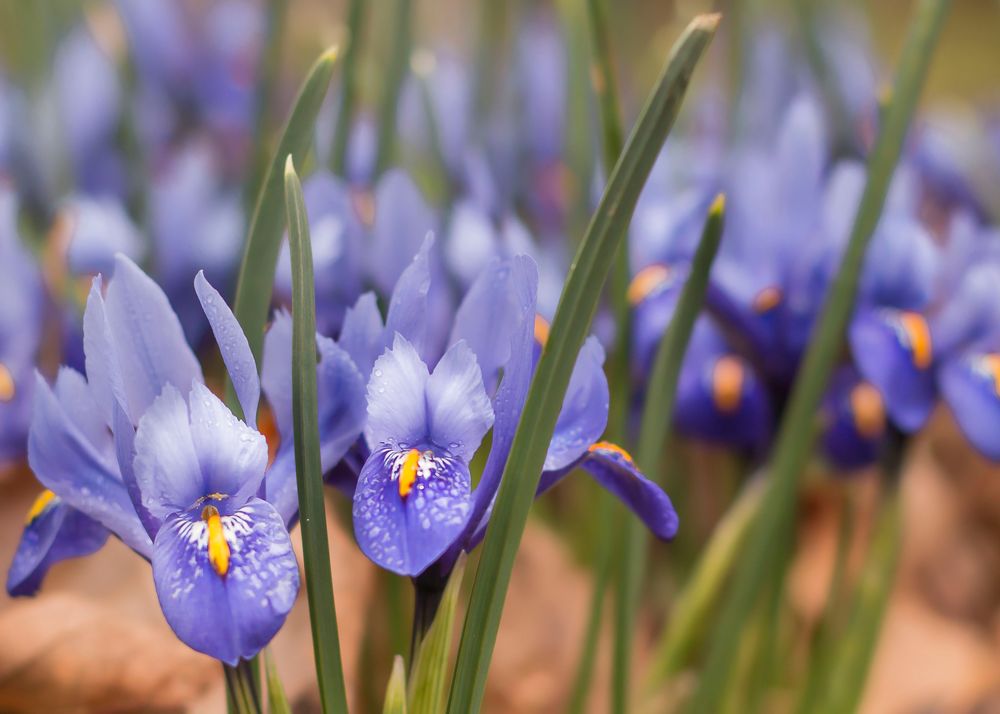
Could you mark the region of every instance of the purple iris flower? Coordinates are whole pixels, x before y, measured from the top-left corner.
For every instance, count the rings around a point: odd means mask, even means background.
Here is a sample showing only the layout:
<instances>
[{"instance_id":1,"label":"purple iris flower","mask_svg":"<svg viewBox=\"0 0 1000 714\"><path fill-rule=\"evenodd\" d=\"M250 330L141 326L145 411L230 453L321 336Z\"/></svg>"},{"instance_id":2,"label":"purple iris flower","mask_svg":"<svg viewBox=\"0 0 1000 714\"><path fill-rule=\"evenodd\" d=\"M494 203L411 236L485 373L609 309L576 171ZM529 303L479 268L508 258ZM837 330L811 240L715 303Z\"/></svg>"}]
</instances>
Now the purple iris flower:
<instances>
[{"instance_id":1,"label":"purple iris flower","mask_svg":"<svg viewBox=\"0 0 1000 714\"><path fill-rule=\"evenodd\" d=\"M42 497L31 516L8 580L8 589L21 595L32 592L52 562L98 548L109 530L152 564L154 581L163 613L178 637L191 647L230 664L255 655L278 631L294 602L300 579L285 522L272 505L257 496L268 472L266 439L254 428L260 386L247 341L223 299L200 273L195 282L196 291L214 332L241 405L251 424L240 420L204 386L200 367L162 290L124 256L119 256L105 296L100 277L94 280L83 322L87 378L64 367L53 389L39 376L29 443L29 462L38 479L55 495Z\"/></svg>"},{"instance_id":2,"label":"purple iris flower","mask_svg":"<svg viewBox=\"0 0 1000 714\"><path fill-rule=\"evenodd\" d=\"M21 459L25 453L34 384L33 372L37 353L41 343L44 295L41 277L37 264L21 243L17 228L17 199L9 187L0 187L0 463Z\"/></svg>"},{"instance_id":3,"label":"purple iris flower","mask_svg":"<svg viewBox=\"0 0 1000 714\"><path fill-rule=\"evenodd\" d=\"M373 358L367 388L368 416L364 437L370 452L360 471L354 495L354 528L361 549L378 565L404 575L446 576L460 551L471 549L482 538L541 344L547 337L547 324L536 315L537 269L529 257L495 260L476 278L455 315L447 350L436 349L432 341L427 308L431 280L429 239L399 280L384 329L376 313L370 317L365 361ZM539 492L550 488L575 467L583 466L632 508L661 539L673 537L678 519L667 496L637 470L630 457L617 446L598 441L607 419L608 387L602 371L603 351L594 337L582 349L546 459ZM493 431L490 453L477 487L472 490L469 463L490 427Z\"/></svg>"},{"instance_id":4,"label":"purple iris flower","mask_svg":"<svg viewBox=\"0 0 1000 714\"><path fill-rule=\"evenodd\" d=\"M151 242L147 245L121 201L115 197L76 195L64 203L62 213L68 233L67 261L70 271L77 276L112 275L117 254L122 253L134 261L152 260L155 278L167 294L190 343L197 345L208 326L202 308L190 287L190 276L202 269L210 281L228 291L236 268L244 232L244 216L238 191L221 180L221 165L211 146L206 141L191 141L176 148L153 174L148 195L148 219Z\"/></svg>"}]
</instances>

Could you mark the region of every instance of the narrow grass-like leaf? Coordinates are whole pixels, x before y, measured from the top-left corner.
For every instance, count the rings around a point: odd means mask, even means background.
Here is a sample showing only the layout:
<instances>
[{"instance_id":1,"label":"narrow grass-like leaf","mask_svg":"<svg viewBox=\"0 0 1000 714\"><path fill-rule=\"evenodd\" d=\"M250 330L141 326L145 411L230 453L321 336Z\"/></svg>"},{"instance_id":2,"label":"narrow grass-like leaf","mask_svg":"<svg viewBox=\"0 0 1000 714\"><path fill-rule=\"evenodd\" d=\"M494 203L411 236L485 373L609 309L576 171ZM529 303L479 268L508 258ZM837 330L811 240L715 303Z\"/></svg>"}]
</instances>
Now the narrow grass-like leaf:
<instances>
[{"instance_id":1,"label":"narrow grass-like leaf","mask_svg":"<svg viewBox=\"0 0 1000 714\"><path fill-rule=\"evenodd\" d=\"M479 710L513 562L540 477L542 467L576 358L597 308L600 292L657 154L675 120L695 66L714 33L720 18L716 15L697 16L678 41L610 177L607 187L573 262L517 430L490 521L465 623L449 703L451 714L471 714Z\"/></svg>"},{"instance_id":2,"label":"narrow grass-like leaf","mask_svg":"<svg viewBox=\"0 0 1000 714\"><path fill-rule=\"evenodd\" d=\"M724 219L724 197L720 194L711 205L701 239L692 262L691 270L678 301L674 314L658 348L647 390L636 457L640 469L652 476L660 472L663 445L668 439L680 370L695 322L704 302L710 270L715 258L721 238ZM635 519L629 519L625 527L619 572L618 593L616 604L616 643L614 657L615 671L618 675L613 682L612 710L618 714L629 712L628 691L633 633L650 540L643 525Z\"/></svg>"},{"instance_id":3,"label":"narrow grass-like leaf","mask_svg":"<svg viewBox=\"0 0 1000 714\"><path fill-rule=\"evenodd\" d=\"M383 706L383 714L407 714L408 710L407 701L407 688L405 667L402 655L395 655L392 670L386 689Z\"/></svg>"},{"instance_id":4,"label":"narrow grass-like leaf","mask_svg":"<svg viewBox=\"0 0 1000 714\"><path fill-rule=\"evenodd\" d=\"M409 709L412 714L438 714L444 710L445 696L454 629L461 586L465 570L465 558L463 557L452 572L433 621L420 644L413 661L408 685L409 695Z\"/></svg>"},{"instance_id":5,"label":"narrow grass-like leaf","mask_svg":"<svg viewBox=\"0 0 1000 714\"><path fill-rule=\"evenodd\" d=\"M895 577L901 541L901 513L898 493L893 492L881 515L871 550L854 599L847 628L834 650L826 668L827 682L822 688L824 696L816 702L820 705L814 711L824 714L853 714L860 703L884 614Z\"/></svg>"},{"instance_id":6,"label":"narrow grass-like leaf","mask_svg":"<svg viewBox=\"0 0 1000 714\"><path fill-rule=\"evenodd\" d=\"M398 103L403 83L408 70L412 39L412 0L395 0L394 9L391 16L394 22L390 56L386 71L383 75L383 92L379 113L376 173L380 174L389 168L395 157L397 132Z\"/></svg>"},{"instance_id":7,"label":"narrow grass-like leaf","mask_svg":"<svg viewBox=\"0 0 1000 714\"><path fill-rule=\"evenodd\" d=\"M340 177L345 173L348 142L352 128L357 90L357 79L358 65L362 47L362 40L367 0L350 0L347 23L348 33L347 45L343 58L339 104L331 151L329 159L331 171Z\"/></svg>"},{"instance_id":8,"label":"narrow grass-like leaf","mask_svg":"<svg viewBox=\"0 0 1000 714\"><path fill-rule=\"evenodd\" d=\"M294 168L293 157L288 155L284 175L286 209L288 222L293 284L293 388L292 392L294 448L305 576L317 676L324 713L347 712L346 694L342 668L331 572L319 443L317 385L317 368L314 281L308 221L300 182Z\"/></svg>"},{"instance_id":9,"label":"narrow grass-like leaf","mask_svg":"<svg viewBox=\"0 0 1000 714\"><path fill-rule=\"evenodd\" d=\"M267 688L267 692L268 710L269 714L291 714L291 709L286 696L276 667L273 661L273 657L269 651L265 650L263 656Z\"/></svg>"},{"instance_id":10,"label":"narrow grass-like leaf","mask_svg":"<svg viewBox=\"0 0 1000 714\"><path fill-rule=\"evenodd\" d=\"M916 102L925 78L930 59L948 4L947 0L922 0L917 9L901 58L892 99L884 115L882 128L868 165L868 178L844 257L800 371L779 431L770 470L771 481L758 517L748 537L747 550L714 630L707 661L688 711L695 713L717 711L732 664L737 640L759 592L768 579L775 577L775 568L784 566L773 556L792 534L797 483L812 447L812 426L827 380L841 352L843 337L853 306L865 252L880 215Z\"/></svg>"},{"instance_id":11,"label":"narrow grass-like leaf","mask_svg":"<svg viewBox=\"0 0 1000 714\"><path fill-rule=\"evenodd\" d=\"M758 478L748 483L716 528L691 577L675 601L665 633L658 646L648 676L648 688L662 685L664 681L681 670L708 622L710 614L714 611L728 577L742 551L743 542L749 528L760 507L764 483Z\"/></svg>"},{"instance_id":12,"label":"narrow grass-like leaf","mask_svg":"<svg viewBox=\"0 0 1000 714\"><path fill-rule=\"evenodd\" d=\"M627 296L630 273L627 229L625 225L609 281L609 290L616 331L614 348L609 361L610 401L608 427L609 439L629 448L628 417L632 394L630 374L631 312ZM599 109L603 165L606 172L618 161L624 143L620 103L612 56L608 17L604 0L586 0L593 60L591 66L591 81ZM595 590L588 621L588 636L583 643L585 648L596 647L612 558L622 562L627 539L614 536L612 529L615 518L605 517L596 521L596 527L601 529L600 540L609 544L598 551L594 584ZM619 627L629 627L629 614L622 611L622 597L616 600L615 621L616 625L612 665L612 710L621 711L626 696L631 636ZM574 702L582 706L596 653L585 649L580 661L582 669L577 675L576 686L583 689L574 695ZM602 492L597 495L606 516L610 516L610 495Z\"/></svg>"},{"instance_id":13,"label":"narrow grass-like leaf","mask_svg":"<svg viewBox=\"0 0 1000 714\"><path fill-rule=\"evenodd\" d=\"M272 294L276 265L285 226L283 170L287 156L291 155L294 161L301 165L310 149L315 120L329 84L337 50L333 48L323 53L311 68L299 92L273 158L260 188L251 220L238 280L234 305L234 313L245 333L259 368L265 326ZM227 388L227 403L232 407L235 400L228 398L232 388Z\"/></svg>"},{"instance_id":14,"label":"narrow grass-like leaf","mask_svg":"<svg viewBox=\"0 0 1000 714\"><path fill-rule=\"evenodd\" d=\"M244 203L249 210L260 189L260 183L267 168L268 155L269 115L275 96L275 89L277 85L288 9L288 0L268 0L267 7L266 36L258 65L258 79L255 90L252 153L247 180L244 190Z\"/></svg>"}]
</instances>

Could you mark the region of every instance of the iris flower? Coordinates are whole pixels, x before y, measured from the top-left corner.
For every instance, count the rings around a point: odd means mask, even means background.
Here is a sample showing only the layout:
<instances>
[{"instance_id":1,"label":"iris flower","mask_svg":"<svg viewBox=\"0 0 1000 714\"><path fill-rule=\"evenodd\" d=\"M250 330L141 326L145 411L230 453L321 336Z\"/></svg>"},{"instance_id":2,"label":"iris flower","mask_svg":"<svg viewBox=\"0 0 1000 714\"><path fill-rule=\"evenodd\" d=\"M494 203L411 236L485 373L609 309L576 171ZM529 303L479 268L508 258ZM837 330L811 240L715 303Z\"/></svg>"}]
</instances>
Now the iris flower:
<instances>
[{"instance_id":1,"label":"iris flower","mask_svg":"<svg viewBox=\"0 0 1000 714\"><path fill-rule=\"evenodd\" d=\"M48 490L33 508L7 586L18 594L32 591L53 561L99 547L109 531L151 563L156 590L165 618L180 639L191 647L232 665L257 653L280 628L295 599L300 579L285 523L273 506L259 496L268 469L266 439L252 426L259 398L259 381L247 342L228 306L200 273L195 282L197 294L218 342L242 408L252 423L238 419L204 384L198 362L184 340L181 325L161 289L124 256L119 256L105 297L99 276L92 287L83 324L87 377L64 367L53 389L39 376L29 443L29 464Z\"/></svg>"},{"instance_id":2,"label":"iris flower","mask_svg":"<svg viewBox=\"0 0 1000 714\"><path fill-rule=\"evenodd\" d=\"M354 494L354 528L360 548L377 564L401 575L446 578L460 551L471 549L482 538L541 345L547 337L547 324L536 315L537 271L532 259L522 256L494 262L476 279L457 311L445 353L435 352L426 308L431 288L429 254L433 242L428 239L397 285L384 328L372 301L365 311L367 329L360 330L360 313L349 321L353 334L367 334L363 349L352 347L359 363L370 365L367 393L368 414L364 434L369 453L360 470ZM628 453L599 439L607 419L608 387L602 371L603 351L595 338L590 338L581 351L545 462L539 492L549 489L578 465L585 468L636 512L659 538L671 538L676 532L677 518L667 495L638 471ZM479 483L473 490L469 464L492 426L491 448Z\"/></svg>"}]
</instances>

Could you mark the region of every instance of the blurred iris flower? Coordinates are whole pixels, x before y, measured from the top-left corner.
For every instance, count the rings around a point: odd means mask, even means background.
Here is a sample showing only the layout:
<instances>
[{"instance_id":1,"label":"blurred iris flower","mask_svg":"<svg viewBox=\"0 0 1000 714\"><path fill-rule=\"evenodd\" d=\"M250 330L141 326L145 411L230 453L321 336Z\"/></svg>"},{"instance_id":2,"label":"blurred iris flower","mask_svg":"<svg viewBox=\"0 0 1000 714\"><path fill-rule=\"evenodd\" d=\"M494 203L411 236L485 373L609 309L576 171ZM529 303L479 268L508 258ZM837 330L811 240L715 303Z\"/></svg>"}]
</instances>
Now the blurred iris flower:
<instances>
[{"instance_id":1,"label":"blurred iris flower","mask_svg":"<svg viewBox=\"0 0 1000 714\"><path fill-rule=\"evenodd\" d=\"M53 389L39 376L29 442L29 464L47 489L32 509L7 582L11 594L31 594L54 561L99 549L110 531L151 563L156 591L165 617L179 638L191 647L232 665L257 653L279 629L298 594L299 574L285 523L273 506L258 496L268 470L267 444L254 426L260 387L248 343L225 302L200 273L195 282L196 292L211 325L248 422L238 419L203 383L201 369L162 290L125 256L119 256L105 296L100 276L94 280L83 321L87 377L63 367Z\"/></svg>"},{"instance_id":2,"label":"blurred iris flower","mask_svg":"<svg viewBox=\"0 0 1000 714\"><path fill-rule=\"evenodd\" d=\"M17 227L17 199L10 187L4 186L0 188L0 464L22 458L25 452L34 386L33 370L42 339L45 295L38 266L21 241Z\"/></svg>"}]
</instances>

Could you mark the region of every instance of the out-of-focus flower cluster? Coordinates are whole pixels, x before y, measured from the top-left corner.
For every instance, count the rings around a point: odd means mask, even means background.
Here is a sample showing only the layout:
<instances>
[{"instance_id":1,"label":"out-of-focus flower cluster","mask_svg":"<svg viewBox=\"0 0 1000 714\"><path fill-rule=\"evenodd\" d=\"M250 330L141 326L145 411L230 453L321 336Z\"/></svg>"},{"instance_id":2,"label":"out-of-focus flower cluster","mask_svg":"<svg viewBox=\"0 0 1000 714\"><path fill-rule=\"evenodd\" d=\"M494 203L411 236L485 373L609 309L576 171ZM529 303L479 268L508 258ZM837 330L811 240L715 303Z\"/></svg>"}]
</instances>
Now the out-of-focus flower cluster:
<instances>
[{"instance_id":1,"label":"out-of-focus flower cluster","mask_svg":"<svg viewBox=\"0 0 1000 714\"><path fill-rule=\"evenodd\" d=\"M259 367L228 304L248 218L259 68L265 16L255 4L119 0L112 5L128 48L114 57L84 22L59 39L45 86L28 86L4 77L0 131L0 459L27 459L45 489L32 509L7 582L11 594L32 594L54 562L94 552L113 534L150 562L164 616L185 643L228 663L255 655L280 628L298 591L299 575L288 534L298 518L292 427L292 260L286 243L276 266L273 315ZM353 121L345 176L326 169L334 124L325 112L316 129L317 168L303 182L315 270L321 462L327 482L353 499L354 532L361 550L378 565L439 590L460 556L481 541L569 262L573 213L587 213L602 176L590 131L588 171L571 172L567 103L571 69L557 16L542 8L524 15L507 77L483 113L471 65L445 52L420 53L402 91L397 120L400 166L378 173L376 121L362 110ZM681 374L674 424L681 435L764 457L851 229L865 179L864 158L879 124L876 74L854 34L834 34L824 50L847 125L833 127L826 102L781 33L767 31L750 47L743 90L727 101L709 86L667 144L641 197L630 231L633 404L642 405L655 350L673 313L710 201L723 190L729 206L722 248ZM974 447L1000 460L1000 257L984 203L946 132L930 121L917 122L866 261L854 319L819 420L822 452L846 471L872 463L890 433L919 431L937 402L946 402ZM610 398L601 339L590 337L578 357L541 476L540 493L579 467L619 498L661 539L673 538L679 521L667 494L640 472L626 450L603 440ZM244 418L238 417L208 388L199 359L218 346ZM597 322L602 343L610 346L615 326L605 317Z\"/></svg>"}]
</instances>

